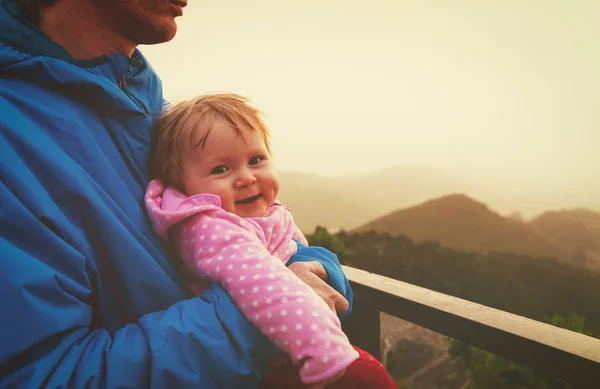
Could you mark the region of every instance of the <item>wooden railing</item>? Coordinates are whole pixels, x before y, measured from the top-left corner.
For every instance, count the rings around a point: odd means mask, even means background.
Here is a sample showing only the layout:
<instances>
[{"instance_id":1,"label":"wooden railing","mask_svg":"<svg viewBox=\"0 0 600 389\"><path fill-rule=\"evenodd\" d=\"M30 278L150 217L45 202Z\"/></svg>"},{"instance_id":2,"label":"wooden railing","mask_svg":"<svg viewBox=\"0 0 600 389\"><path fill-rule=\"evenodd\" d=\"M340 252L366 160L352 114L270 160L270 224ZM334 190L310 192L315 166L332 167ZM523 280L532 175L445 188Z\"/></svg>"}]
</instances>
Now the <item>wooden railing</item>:
<instances>
[{"instance_id":1,"label":"wooden railing","mask_svg":"<svg viewBox=\"0 0 600 389\"><path fill-rule=\"evenodd\" d=\"M354 344L368 351L380 359L380 312L384 312L423 327L526 365L548 376L558 378L570 383L573 389L586 388L600 388L600 340L595 338L458 298L361 270L345 266L344 271L351 282L354 293L353 313L344 324L344 329ZM600 309L600 296L598 296L598 309Z\"/></svg>"}]
</instances>

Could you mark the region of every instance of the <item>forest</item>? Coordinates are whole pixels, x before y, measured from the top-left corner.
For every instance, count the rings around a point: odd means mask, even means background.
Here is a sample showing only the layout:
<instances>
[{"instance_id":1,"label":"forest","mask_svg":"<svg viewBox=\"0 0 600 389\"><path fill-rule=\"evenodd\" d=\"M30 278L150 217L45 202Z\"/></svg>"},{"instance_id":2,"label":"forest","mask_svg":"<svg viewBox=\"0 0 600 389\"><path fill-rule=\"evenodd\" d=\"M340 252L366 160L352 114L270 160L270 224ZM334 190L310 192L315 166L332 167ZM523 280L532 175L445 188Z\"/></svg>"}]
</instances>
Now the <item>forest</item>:
<instances>
[{"instance_id":1,"label":"forest","mask_svg":"<svg viewBox=\"0 0 600 389\"><path fill-rule=\"evenodd\" d=\"M341 263L506 311L591 335L600 334L600 311L597 299L600 294L600 274L564 263L552 258L492 252L486 253L467 252L446 248L435 242L416 243L404 236L397 236L373 231L359 232L340 231L332 235L324 227L318 227L307 237L310 244L325 247L337 254ZM449 351L452 357L462 359L462 364L468 371L470 382L469 388L569 388L565 383L537 376L532 370L486 352L450 339ZM403 377L394 377L401 383ZM447 378L452 381L451 373Z\"/></svg>"}]
</instances>

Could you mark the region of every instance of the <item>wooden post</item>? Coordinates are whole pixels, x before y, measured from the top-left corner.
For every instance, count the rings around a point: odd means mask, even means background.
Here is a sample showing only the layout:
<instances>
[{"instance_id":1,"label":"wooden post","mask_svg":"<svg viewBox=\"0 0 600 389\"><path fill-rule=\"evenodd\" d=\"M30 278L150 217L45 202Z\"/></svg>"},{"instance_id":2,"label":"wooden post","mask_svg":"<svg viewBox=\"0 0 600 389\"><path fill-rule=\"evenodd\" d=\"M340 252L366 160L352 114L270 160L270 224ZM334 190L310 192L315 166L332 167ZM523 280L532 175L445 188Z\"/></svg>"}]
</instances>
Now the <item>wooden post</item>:
<instances>
[{"instance_id":1,"label":"wooden post","mask_svg":"<svg viewBox=\"0 0 600 389\"><path fill-rule=\"evenodd\" d=\"M363 295L360 287L353 287L354 299L352 312L348 318L342 323L343 329L349 338L352 344L368 352L381 361L381 343L380 312L376 305L371 302Z\"/></svg>"}]
</instances>

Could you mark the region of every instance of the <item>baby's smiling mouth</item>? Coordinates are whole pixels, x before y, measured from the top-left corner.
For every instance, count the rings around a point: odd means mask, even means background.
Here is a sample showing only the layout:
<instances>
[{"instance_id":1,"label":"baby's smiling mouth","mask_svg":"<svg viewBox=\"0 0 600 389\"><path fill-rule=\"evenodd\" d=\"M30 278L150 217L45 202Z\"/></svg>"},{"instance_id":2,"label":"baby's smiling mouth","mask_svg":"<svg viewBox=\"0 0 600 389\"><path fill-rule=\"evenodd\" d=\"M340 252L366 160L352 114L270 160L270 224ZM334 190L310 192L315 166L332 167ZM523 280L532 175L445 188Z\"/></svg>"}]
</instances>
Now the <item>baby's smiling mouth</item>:
<instances>
[{"instance_id":1,"label":"baby's smiling mouth","mask_svg":"<svg viewBox=\"0 0 600 389\"><path fill-rule=\"evenodd\" d=\"M262 194L258 194L258 195L250 197L247 198L242 200L236 201L236 203L241 204L251 204L257 200L258 200L261 195Z\"/></svg>"}]
</instances>

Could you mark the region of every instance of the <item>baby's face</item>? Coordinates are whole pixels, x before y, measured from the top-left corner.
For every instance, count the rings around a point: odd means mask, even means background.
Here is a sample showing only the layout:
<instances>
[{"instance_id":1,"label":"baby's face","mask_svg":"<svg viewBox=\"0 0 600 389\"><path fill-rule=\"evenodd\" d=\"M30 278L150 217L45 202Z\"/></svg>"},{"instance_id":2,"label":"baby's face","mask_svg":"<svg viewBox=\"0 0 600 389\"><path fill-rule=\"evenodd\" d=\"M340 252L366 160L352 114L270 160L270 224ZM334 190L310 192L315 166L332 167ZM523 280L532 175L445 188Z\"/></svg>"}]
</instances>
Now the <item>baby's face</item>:
<instances>
[{"instance_id":1,"label":"baby's face","mask_svg":"<svg viewBox=\"0 0 600 389\"><path fill-rule=\"evenodd\" d=\"M241 137L228 123L216 120L203 148L200 144L195 149L187 142L183 142L184 151L182 155L183 185L185 193L189 196L196 194L208 193L220 196L223 209L242 217L259 217L264 216L267 209L277 197L279 186L279 180L272 163L271 156L265 144L261 131L241 127Z\"/></svg>"}]
</instances>

